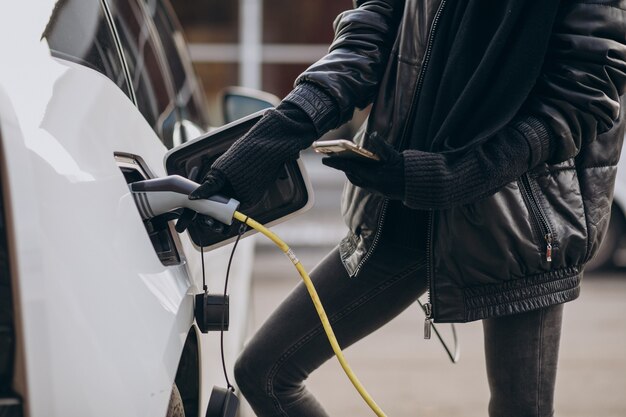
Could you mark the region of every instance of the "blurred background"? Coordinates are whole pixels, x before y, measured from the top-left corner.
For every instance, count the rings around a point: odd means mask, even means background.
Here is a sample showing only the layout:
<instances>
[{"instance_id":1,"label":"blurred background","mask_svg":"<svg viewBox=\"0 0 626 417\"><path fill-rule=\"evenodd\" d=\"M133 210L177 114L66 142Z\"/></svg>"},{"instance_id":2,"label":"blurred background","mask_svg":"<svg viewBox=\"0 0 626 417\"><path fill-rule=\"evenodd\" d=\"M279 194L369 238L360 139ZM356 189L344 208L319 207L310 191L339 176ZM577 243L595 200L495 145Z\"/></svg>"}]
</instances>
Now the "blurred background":
<instances>
[{"instance_id":1,"label":"blurred background","mask_svg":"<svg viewBox=\"0 0 626 417\"><path fill-rule=\"evenodd\" d=\"M317 0L313 2L297 2L286 0L173 0L172 4L183 26L196 72L200 76L210 109L218 109L219 91L228 86L237 85L263 90L281 98L289 92L297 75L325 53L333 37L332 23L338 13L352 6L351 0ZM347 357L364 384L387 413L393 417L416 416L477 417L486 415L489 394L484 366L481 322L458 326L462 348L461 363L452 365L437 340L424 341L421 335L423 316L415 305L390 324L347 351ZM625 417L626 413L626 276L625 269L613 266L587 274L584 281L581 299L566 306L556 398L557 415L575 417ZM344 236L345 230L340 214L339 201L344 179L340 173L324 168L315 154L304 152L303 158L314 184L317 202L310 212L274 229L292 246L307 269L311 268ZM262 239L257 239L249 323L249 336L257 328L298 282L299 278L286 258ZM371 415L343 374L335 360L323 366L307 383L333 416ZM219 125L221 114L210 114L211 125ZM355 129L351 127L332 135L345 136ZM244 406L243 417L249 417L253 414ZM441 326L449 339L449 327ZM617 235L617 241L623 241L623 235Z\"/></svg>"},{"instance_id":2,"label":"blurred background","mask_svg":"<svg viewBox=\"0 0 626 417\"><path fill-rule=\"evenodd\" d=\"M221 0L174 0L172 4L184 28L196 72L202 80L207 97L210 102L215 100L220 90L227 86L236 85L263 90L282 97L289 92L296 77L310 64L325 54L333 37L332 22L341 11L351 7L352 0L317 0L313 2L296 2L288 0L243 0L226 2Z\"/></svg>"}]
</instances>

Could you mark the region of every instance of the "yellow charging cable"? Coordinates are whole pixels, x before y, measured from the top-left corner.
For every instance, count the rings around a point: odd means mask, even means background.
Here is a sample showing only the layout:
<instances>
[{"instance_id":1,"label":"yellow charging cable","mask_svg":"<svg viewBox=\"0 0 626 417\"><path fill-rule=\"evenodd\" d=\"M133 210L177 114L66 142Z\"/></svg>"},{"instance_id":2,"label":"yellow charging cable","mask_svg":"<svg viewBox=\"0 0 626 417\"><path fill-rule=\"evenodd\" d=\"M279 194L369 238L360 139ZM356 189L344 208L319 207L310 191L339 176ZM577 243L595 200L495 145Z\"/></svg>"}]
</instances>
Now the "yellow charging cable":
<instances>
[{"instance_id":1,"label":"yellow charging cable","mask_svg":"<svg viewBox=\"0 0 626 417\"><path fill-rule=\"evenodd\" d=\"M337 340L329 320L309 275L288 245L275 234L261 224L241 213L236 211L233 216L236 219L256 230L266 236L280 248L289 258L300 274L308 291L317 312L319 316L325 332L332 348L342 368L356 389L364 400L377 416L382 417L387 416L368 393L350 367L345 358Z\"/></svg>"}]
</instances>

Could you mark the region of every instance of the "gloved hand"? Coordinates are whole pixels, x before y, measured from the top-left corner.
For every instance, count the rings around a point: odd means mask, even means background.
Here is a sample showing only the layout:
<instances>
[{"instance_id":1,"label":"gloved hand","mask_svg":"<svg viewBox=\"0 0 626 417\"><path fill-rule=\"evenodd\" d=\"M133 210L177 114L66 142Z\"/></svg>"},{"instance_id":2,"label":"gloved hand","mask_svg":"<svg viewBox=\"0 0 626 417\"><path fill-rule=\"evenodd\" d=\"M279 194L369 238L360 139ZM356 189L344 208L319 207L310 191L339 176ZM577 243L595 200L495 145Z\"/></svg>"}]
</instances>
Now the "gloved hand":
<instances>
[{"instance_id":1,"label":"gloved hand","mask_svg":"<svg viewBox=\"0 0 626 417\"><path fill-rule=\"evenodd\" d=\"M300 150L310 146L311 142L317 138L317 133L310 117L299 108L289 103L282 103L275 109L268 110L260 121L255 124L247 134L237 141L221 156L213 163L212 167L199 188L190 194L190 199L205 198L217 193L221 193L238 200L244 205L249 205L257 202L270 185L275 181L286 161L297 159Z\"/></svg>"},{"instance_id":2,"label":"gloved hand","mask_svg":"<svg viewBox=\"0 0 626 417\"><path fill-rule=\"evenodd\" d=\"M189 199L192 200L207 198L217 194L223 195L229 197L233 195L232 188L228 182L225 175L220 170L211 169L205 177L201 185L197 188L189 195ZM176 231L180 233L184 232L191 224L197 221L201 221L208 226L208 218L199 214L192 210L188 209L184 209L175 226ZM216 222L215 227L211 227L215 232L222 233L228 233L228 228Z\"/></svg>"},{"instance_id":3,"label":"gloved hand","mask_svg":"<svg viewBox=\"0 0 626 417\"><path fill-rule=\"evenodd\" d=\"M348 179L352 184L372 192L394 200L404 200L405 192L404 165L404 160L403 155L396 150L375 132L369 136L369 150L380 157L379 161L360 159L349 159L336 156L330 156L322 158L322 164L345 172Z\"/></svg>"},{"instance_id":4,"label":"gloved hand","mask_svg":"<svg viewBox=\"0 0 626 417\"><path fill-rule=\"evenodd\" d=\"M224 173L216 169L211 169L204 178L202 184L191 193L189 195L189 200L206 199L214 195L219 194L229 197L233 197L233 190Z\"/></svg>"}]
</instances>

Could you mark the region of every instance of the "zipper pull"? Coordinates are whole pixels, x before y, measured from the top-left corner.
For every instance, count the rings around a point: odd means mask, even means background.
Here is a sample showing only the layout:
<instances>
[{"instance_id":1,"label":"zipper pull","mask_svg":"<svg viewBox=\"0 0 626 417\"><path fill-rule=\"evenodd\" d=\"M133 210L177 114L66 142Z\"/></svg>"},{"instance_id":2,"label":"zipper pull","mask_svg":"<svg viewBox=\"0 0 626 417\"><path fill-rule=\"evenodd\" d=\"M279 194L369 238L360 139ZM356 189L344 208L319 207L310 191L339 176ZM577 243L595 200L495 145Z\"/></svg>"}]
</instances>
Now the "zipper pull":
<instances>
[{"instance_id":1,"label":"zipper pull","mask_svg":"<svg viewBox=\"0 0 626 417\"><path fill-rule=\"evenodd\" d=\"M426 315L424 325L424 339L430 339L431 337L432 323L432 307L431 303L425 303L424 306L424 310Z\"/></svg>"},{"instance_id":2,"label":"zipper pull","mask_svg":"<svg viewBox=\"0 0 626 417\"><path fill-rule=\"evenodd\" d=\"M545 235L545 239L547 244L546 249L546 261L548 262L552 262L552 241L553 241L551 233L549 233Z\"/></svg>"}]
</instances>

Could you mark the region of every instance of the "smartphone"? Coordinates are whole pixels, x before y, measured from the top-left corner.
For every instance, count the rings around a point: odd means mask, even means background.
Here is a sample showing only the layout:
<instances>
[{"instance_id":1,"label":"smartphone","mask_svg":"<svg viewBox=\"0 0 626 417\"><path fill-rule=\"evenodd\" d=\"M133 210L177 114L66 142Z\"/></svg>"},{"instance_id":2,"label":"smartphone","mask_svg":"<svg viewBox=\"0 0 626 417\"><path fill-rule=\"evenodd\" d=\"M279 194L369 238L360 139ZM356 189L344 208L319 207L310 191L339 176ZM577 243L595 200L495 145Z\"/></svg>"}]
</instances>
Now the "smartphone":
<instances>
[{"instance_id":1,"label":"smartphone","mask_svg":"<svg viewBox=\"0 0 626 417\"><path fill-rule=\"evenodd\" d=\"M356 159L362 159L378 161L379 157L373 153L357 145L351 141L343 139L339 139L337 140L332 140L318 141L314 142L312 146L315 152L322 153L331 156L336 157Z\"/></svg>"}]
</instances>

